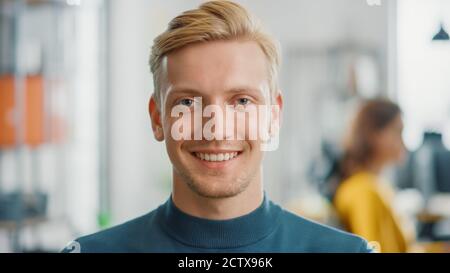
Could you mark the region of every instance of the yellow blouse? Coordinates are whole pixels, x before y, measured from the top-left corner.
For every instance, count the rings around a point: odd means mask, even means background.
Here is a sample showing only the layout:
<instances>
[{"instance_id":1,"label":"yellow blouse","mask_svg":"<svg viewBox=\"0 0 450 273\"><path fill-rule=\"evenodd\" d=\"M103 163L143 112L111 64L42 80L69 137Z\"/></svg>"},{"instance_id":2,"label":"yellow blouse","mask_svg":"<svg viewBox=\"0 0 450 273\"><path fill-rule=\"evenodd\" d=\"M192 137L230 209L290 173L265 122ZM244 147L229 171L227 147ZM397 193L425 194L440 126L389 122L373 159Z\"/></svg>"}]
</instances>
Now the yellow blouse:
<instances>
[{"instance_id":1,"label":"yellow blouse","mask_svg":"<svg viewBox=\"0 0 450 273\"><path fill-rule=\"evenodd\" d=\"M407 252L407 244L405 236L402 230L391 206L392 202L393 191L381 182L378 177L367 172L360 172L353 175L347 179L339 186L334 199L334 204L342 222L347 227L349 231L363 237L370 242L375 241L379 243L381 252Z\"/></svg>"}]
</instances>

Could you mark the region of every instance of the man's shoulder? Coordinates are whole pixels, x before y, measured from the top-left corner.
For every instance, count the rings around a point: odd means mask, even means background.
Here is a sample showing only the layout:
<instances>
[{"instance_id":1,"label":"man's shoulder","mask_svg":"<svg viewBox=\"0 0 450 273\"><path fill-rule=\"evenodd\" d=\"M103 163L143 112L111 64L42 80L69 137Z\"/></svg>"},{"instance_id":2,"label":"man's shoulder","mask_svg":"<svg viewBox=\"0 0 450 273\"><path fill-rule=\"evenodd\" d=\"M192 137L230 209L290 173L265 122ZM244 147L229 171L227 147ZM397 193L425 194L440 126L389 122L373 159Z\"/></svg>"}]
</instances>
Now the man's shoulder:
<instances>
[{"instance_id":1,"label":"man's shoulder","mask_svg":"<svg viewBox=\"0 0 450 273\"><path fill-rule=\"evenodd\" d=\"M372 252L370 247L368 246L367 241L360 237L338 229L313 221L292 213L282 208L281 218L282 228L285 233L288 234L291 239L308 248L308 252Z\"/></svg>"},{"instance_id":2,"label":"man's shoulder","mask_svg":"<svg viewBox=\"0 0 450 273\"><path fill-rule=\"evenodd\" d=\"M140 241L144 239L146 235L152 227L152 220L156 213L156 209L151 212L123 223L100 231L92 234L80 237L69 243L61 252L114 252L137 251L140 244Z\"/></svg>"}]
</instances>

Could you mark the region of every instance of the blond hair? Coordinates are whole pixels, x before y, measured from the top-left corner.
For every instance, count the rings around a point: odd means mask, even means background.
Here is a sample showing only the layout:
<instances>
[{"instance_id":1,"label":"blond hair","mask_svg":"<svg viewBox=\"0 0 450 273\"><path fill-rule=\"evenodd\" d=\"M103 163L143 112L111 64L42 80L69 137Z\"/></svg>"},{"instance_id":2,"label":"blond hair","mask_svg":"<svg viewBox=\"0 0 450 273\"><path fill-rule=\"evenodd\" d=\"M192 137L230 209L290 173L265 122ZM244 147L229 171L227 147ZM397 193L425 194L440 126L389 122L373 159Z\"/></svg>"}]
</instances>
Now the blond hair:
<instances>
[{"instance_id":1,"label":"blond hair","mask_svg":"<svg viewBox=\"0 0 450 273\"><path fill-rule=\"evenodd\" d=\"M232 1L210 1L202 4L196 9L185 11L180 15L171 20L166 31L155 38L151 51L150 62L151 71L153 74L155 100L159 103L161 98L162 80L161 64L165 56L175 51L192 44L213 41L224 40L222 41L243 39L257 42L267 58L268 64L269 85L272 94L276 93L278 89L278 69L280 61L278 45L270 36L263 32L261 27L248 11L241 6L233 2Z\"/></svg>"}]
</instances>

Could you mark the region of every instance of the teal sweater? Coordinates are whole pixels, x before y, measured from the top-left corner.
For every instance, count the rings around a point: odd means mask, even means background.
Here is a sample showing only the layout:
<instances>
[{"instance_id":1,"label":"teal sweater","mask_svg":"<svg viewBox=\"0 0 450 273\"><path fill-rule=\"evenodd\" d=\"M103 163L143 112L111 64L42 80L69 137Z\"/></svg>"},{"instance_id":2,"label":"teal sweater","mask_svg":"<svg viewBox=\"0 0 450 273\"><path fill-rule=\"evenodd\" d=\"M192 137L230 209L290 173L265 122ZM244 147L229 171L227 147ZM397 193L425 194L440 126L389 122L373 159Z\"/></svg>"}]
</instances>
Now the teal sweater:
<instances>
[{"instance_id":1,"label":"teal sweater","mask_svg":"<svg viewBox=\"0 0 450 273\"><path fill-rule=\"evenodd\" d=\"M194 217L183 212L176 207L171 198L156 209L145 215L125 223L76 240L80 252L167 252L171 253L194 252L264 252L268 253L281 252L371 252L364 239L308 220L291 213L270 201L265 197L260 207L246 215L228 220L211 220ZM67 248L62 252L71 252Z\"/></svg>"}]
</instances>

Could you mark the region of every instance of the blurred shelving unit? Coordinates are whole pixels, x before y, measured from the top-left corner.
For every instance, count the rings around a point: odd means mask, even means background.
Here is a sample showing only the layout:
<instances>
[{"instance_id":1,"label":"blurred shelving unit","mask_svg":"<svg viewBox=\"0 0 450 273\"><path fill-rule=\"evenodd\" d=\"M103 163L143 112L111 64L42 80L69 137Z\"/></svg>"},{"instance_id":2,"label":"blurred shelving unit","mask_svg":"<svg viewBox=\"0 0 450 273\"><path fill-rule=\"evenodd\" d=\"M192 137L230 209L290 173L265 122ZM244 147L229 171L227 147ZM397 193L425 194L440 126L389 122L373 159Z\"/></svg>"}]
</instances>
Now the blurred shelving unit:
<instances>
[{"instance_id":1,"label":"blurred shelving unit","mask_svg":"<svg viewBox=\"0 0 450 273\"><path fill-rule=\"evenodd\" d=\"M55 0L0 0L0 208L0 229L9 232L10 246L6 249L12 252L58 250L44 244L27 241L22 236L25 229L37 229L34 237L51 236L44 226L58 220L62 230L66 230L70 237L78 235L83 224L73 222L78 207L70 204L77 198L72 196L74 173L86 173L85 177L89 185L88 191L93 191L89 207L81 206L85 210L91 209L103 219L108 217L107 153L108 117L106 85L107 81L107 1ZM87 107L79 107L81 101L85 100L92 98ZM72 168L71 162L87 162L76 168ZM93 122L85 125L87 119ZM31 238L36 241L44 241L37 238ZM80 136L80 132L90 132Z\"/></svg>"}]
</instances>

